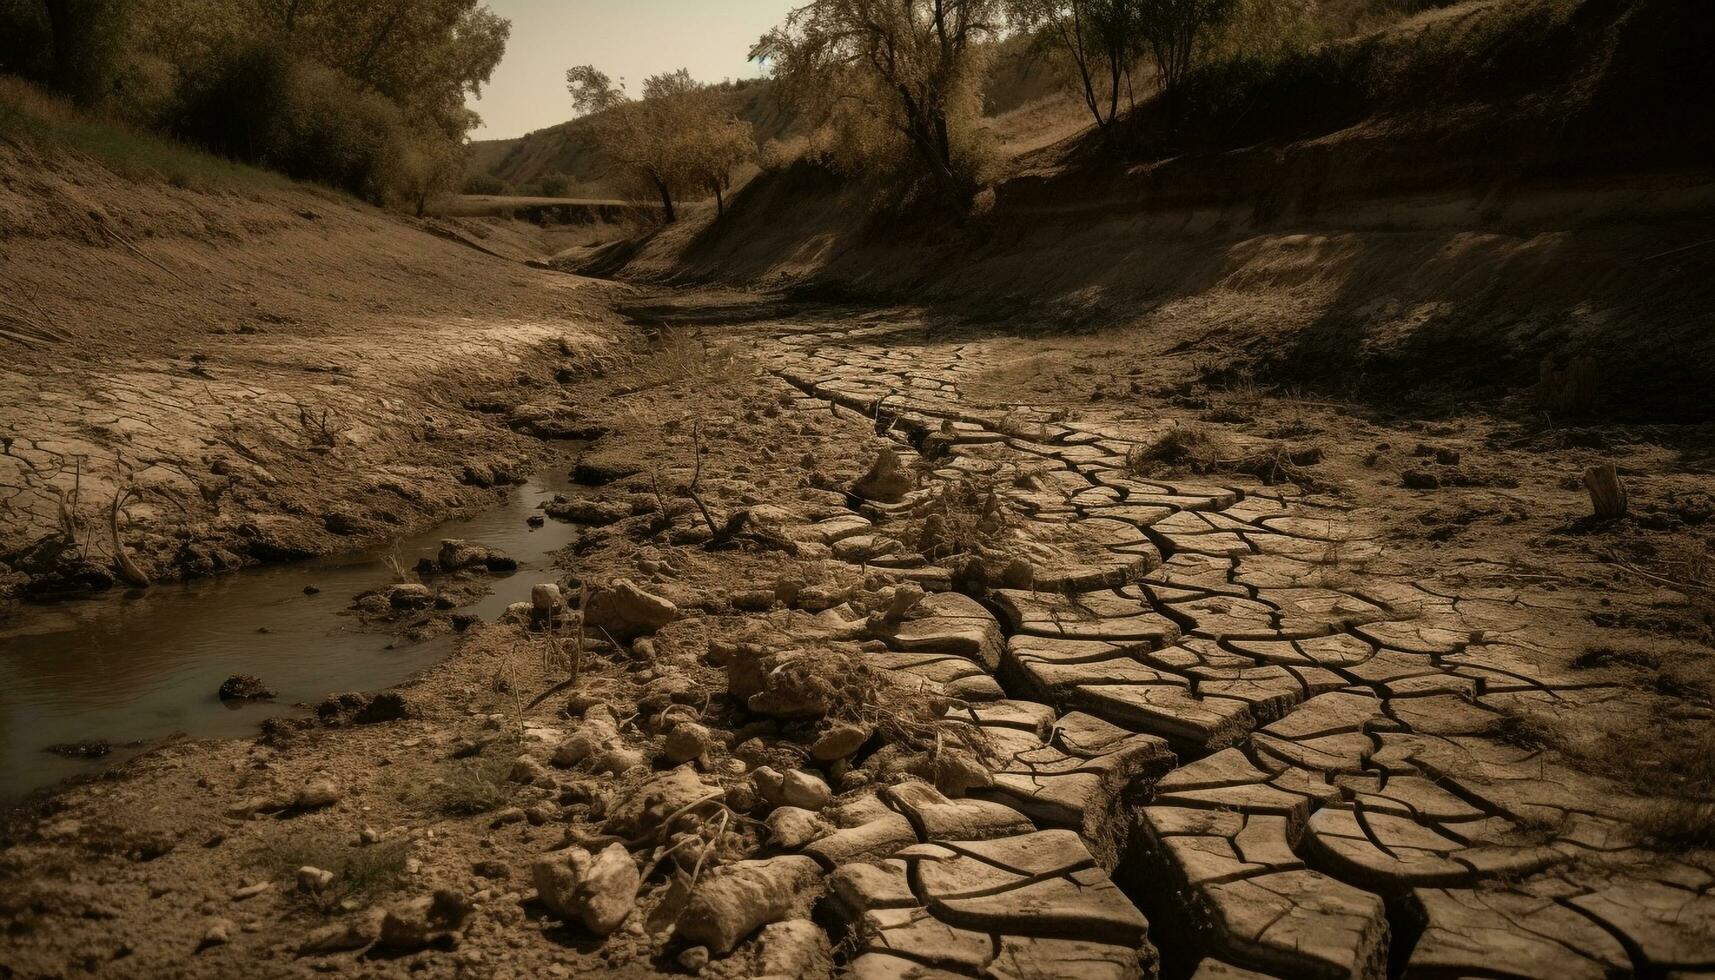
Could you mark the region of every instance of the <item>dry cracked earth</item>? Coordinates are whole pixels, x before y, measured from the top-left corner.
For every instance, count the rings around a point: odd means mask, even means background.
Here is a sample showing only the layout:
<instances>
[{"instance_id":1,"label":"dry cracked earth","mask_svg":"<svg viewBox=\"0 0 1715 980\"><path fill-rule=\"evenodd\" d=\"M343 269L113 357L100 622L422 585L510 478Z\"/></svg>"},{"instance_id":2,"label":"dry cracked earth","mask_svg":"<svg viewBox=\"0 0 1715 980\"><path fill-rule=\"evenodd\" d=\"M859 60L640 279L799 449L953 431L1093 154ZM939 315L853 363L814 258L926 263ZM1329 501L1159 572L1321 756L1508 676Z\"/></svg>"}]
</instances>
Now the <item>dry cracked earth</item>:
<instances>
[{"instance_id":1,"label":"dry cracked earth","mask_svg":"<svg viewBox=\"0 0 1715 980\"><path fill-rule=\"evenodd\" d=\"M1609 676L1567 666L1579 599L1500 574L1477 585L1388 550L1369 511L1344 500L1243 476L1141 475L1135 454L1161 437L1166 422L1064 419L1062 412L972 405L960 392L995 364L982 341L930 340L888 321L776 324L744 333L740 346L765 369L728 400L673 384L613 389L612 411L695 414L699 426L630 427L577 518L593 525L562 586L596 589L576 614L552 594L506 623L476 626L462 652L406 689L411 718L343 729L280 726L258 742L167 747L111 780L69 790L12 835L0 871L13 876L0 975L617 975L936 977L1687 977L1715 974L1715 854L1643 847L1639 816L1658 804L1568 762L1530 737L1530 717L1616 711L1629 693ZM397 893L329 892L314 873L258 872L230 857L246 839L299 839L324 831L356 837L346 851L396 847L406 865ZM389 780L443 787L448 758L497 763L497 798L435 816ZM106 848L94 869L75 864L116 809L165 844ZM566 651L565 621L595 625L580 680L518 649ZM691 507L669 503L694 473L718 516L744 506L749 521L705 530Z\"/></svg>"}]
</instances>

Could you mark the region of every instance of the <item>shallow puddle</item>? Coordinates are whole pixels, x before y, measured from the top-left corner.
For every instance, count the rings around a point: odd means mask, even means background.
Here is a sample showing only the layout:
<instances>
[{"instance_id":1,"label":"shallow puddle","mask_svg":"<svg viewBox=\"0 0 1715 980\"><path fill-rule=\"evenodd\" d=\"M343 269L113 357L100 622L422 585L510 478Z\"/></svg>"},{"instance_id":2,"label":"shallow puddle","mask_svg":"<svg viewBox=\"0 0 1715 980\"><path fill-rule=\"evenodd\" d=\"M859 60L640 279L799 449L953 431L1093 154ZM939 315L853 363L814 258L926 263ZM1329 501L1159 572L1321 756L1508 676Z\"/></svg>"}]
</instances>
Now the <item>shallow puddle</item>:
<instances>
[{"instance_id":1,"label":"shallow puddle","mask_svg":"<svg viewBox=\"0 0 1715 980\"><path fill-rule=\"evenodd\" d=\"M519 571L490 579L492 593L464 609L492 621L512 602L528 599L531 585L552 579L552 554L577 537L577 527L552 520L534 530L525 523L541 503L568 487L565 465L533 477L492 508L371 549L296 563L247 569L199 581L25 609L19 621L0 630L0 802L14 802L25 793L75 774L110 765L130 752L123 745L181 732L197 738L248 735L266 717L291 713L293 703L315 703L330 692L372 690L398 683L449 653L454 638L446 636L415 644L387 634L365 632L346 611L354 594L392 582L386 559L395 554L405 567L435 554L442 538L468 538L501 549L519 561ZM216 697L221 682L232 673L254 673L279 694L275 702L227 704ZM49 745L104 740L116 746L111 755L95 760L67 759L43 750Z\"/></svg>"}]
</instances>

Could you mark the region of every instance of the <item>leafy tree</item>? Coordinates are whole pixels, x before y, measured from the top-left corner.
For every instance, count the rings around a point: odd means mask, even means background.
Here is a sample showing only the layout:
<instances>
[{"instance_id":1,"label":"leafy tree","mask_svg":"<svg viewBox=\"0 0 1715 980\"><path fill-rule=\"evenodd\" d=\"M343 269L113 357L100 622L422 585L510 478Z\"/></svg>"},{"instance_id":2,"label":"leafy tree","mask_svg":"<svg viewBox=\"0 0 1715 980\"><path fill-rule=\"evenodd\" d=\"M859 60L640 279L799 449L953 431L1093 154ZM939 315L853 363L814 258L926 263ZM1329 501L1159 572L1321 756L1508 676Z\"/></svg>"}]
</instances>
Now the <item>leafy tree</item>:
<instances>
[{"instance_id":1,"label":"leafy tree","mask_svg":"<svg viewBox=\"0 0 1715 980\"><path fill-rule=\"evenodd\" d=\"M1172 105L1181 83L1189 73L1212 31L1227 20L1237 6L1237 0L1138 0L1148 43L1158 69L1160 86Z\"/></svg>"},{"instance_id":2,"label":"leafy tree","mask_svg":"<svg viewBox=\"0 0 1715 980\"><path fill-rule=\"evenodd\" d=\"M623 87L592 66L584 65L567 70L568 87L577 111L591 114L596 140L613 162L646 185L660 198L666 222L677 220L676 196L689 186L708 188L716 197L717 209L724 209L723 191L729 186L731 171L756 153L750 125L733 117L715 91L696 82L685 69L649 76L643 83L641 100L630 100Z\"/></svg>"},{"instance_id":3,"label":"leafy tree","mask_svg":"<svg viewBox=\"0 0 1715 980\"><path fill-rule=\"evenodd\" d=\"M1100 131L1108 132L1118 113L1122 81L1129 90L1132 69L1145 54L1149 44L1143 7L1148 0L1015 0L1014 16L1022 25L1042 31L1043 39L1066 53L1077 73L1082 96Z\"/></svg>"},{"instance_id":4,"label":"leafy tree","mask_svg":"<svg viewBox=\"0 0 1715 980\"><path fill-rule=\"evenodd\" d=\"M1005 12L1002 0L812 0L759 40L750 56L768 62L787 95L818 122L835 126L862 155L879 156L902 146L947 203L962 211L968 208L979 184L975 126L982 75L981 44L1002 32ZM879 122L883 134L872 131Z\"/></svg>"}]
</instances>

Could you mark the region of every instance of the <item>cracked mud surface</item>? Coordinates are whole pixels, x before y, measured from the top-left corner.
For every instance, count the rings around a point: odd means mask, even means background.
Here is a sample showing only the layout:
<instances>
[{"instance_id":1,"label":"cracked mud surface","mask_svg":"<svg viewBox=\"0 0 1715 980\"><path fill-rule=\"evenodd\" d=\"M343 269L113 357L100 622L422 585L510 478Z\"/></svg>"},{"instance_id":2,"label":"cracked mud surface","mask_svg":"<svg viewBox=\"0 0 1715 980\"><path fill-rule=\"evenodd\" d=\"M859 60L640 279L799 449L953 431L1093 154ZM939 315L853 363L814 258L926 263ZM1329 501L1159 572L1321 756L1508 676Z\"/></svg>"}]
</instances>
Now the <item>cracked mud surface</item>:
<instances>
[{"instance_id":1,"label":"cracked mud surface","mask_svg":"<svg viewBox=\"0 0 1715 980\"><path fill-rule=\"evenodd\" d=\"M14 819L7 833L4 975L308 974L478 976L711 974L715 976L1066 977L1694 976L1715 970L1715 854L1651 843L1647 816L1661 804L1537 738L1532 718L1648 717L1639 692L1617 673L1573 666L1594 635L1585 614L1596 599L1498 560L1447 563L1390 535L1386 506L1233 473L1143 472L1136 459L1173 421L985 402L966 395L1009 366L1004 345L878 315L781 318L732 330L735 362L703 352L707 367L590 382L580 393L610 431L584 463L593 484L566 509L592 528L566 558L570 585L625 575L677 606L677 619L629 649L595 640L579 684L527 705L564 675L520 624L482 625L452 659L406 688L413 718L346 730L278 729L261 741L168 746L107 781L70 789ZM776 905L741 931L698 933L700 961L671 929L672 887L646 881L636 914L605 942L546 908L531 861L565 843L597 848L697 810L707 789L735 816L709 832L707 889L773 881ZM883 745L816 762L822 725L731 696L746 657L774 673L837 654L981 736L980 770L949 775L938 740L925 770ZM292 892L290 864L256 858L322 837L340 860L388 846L410 855L396 882L321 905ZM442 947L390 949L360 926L368 913L438 888L458 890L475 909ZM837 794L803 834L785 833L757 796L761 768L816 770ZM473 756L506 773L474 814L426 805ZM695 473L715 513L747 511L753 537L716 549L689 504L668 502ZM565 748L612 720L610 751L639 751L604 776ZM909 475L896 493L848 494L880 452L894 452ZM321 777L339 785L338 801L312 812L260 805ZM713 732L689 767L670 760L675 727L693 717ZM973 528L959 529L961 493L974 489Z\"/></svg>"}]
</instances>

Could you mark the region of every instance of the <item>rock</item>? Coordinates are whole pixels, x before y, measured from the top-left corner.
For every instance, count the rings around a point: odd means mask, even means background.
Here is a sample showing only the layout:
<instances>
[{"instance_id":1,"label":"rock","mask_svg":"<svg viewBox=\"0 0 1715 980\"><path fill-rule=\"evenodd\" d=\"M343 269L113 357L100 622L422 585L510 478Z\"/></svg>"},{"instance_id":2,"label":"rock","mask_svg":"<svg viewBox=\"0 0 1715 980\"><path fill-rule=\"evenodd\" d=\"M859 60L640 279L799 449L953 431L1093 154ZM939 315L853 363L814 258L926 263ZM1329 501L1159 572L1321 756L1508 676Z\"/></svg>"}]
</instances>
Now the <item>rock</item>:
<instances>
[{"instance_id":1,"label":"rock","mask_svg":"<svg viewBox=\"0 0 1715 980\"><path fill-rule=\"evenodd\" d=\"M623 747L609 748L594 759L594 767L596 771L618 775L637 767L647 766L648 758L639 750Z\"/></svg>"},{"instance_id":2,"label":"rock","mask_svg":"<svg viewBox=\"0 0 1715 980\"><path fill-rule=\"evenodd\" d=\"M828 784L819 777L802 770L792 770L782 775L770 767L762 765L752 774L758 793L772 805L796 807L813 812L820 811L831 802L833 794Z\"/></svg>"},{"instance_id":3,"label":"rock","mask_svg":"<svg viewBox=\"0 0 1715 980\"><path fill-rule=\"evenodd\" d=\"M552 583L542 583L533 586L531 592L531 603L534 611L541 619L552 619L564 609L564 602L559 585Z\"/></svg>"},{"instance_id":4,"label":"rock","mask_svg":"<svg viewBox=\"0 0 1715 980\"><path fill-rule=\"evenodd\" d=\"M208 922L198 947L198 951L211 947L228 943L237 927L229 918L214 918Z\"/></svg>"},{"instance_id":5,"label":"rock","mask_svg":"<svg viewBox=\"0 0 1715 980\"><path fill-rule=\"evenodd\" d=\"M237 901L242 901L259 895L273 888L272 882L264 881L238 888L232 894L232 900Z\"/></svg>"},{"instance_id":6,"label":"rock","mask_svg":"<svg viewBox=\"0 0 1715 980\"><path fill-rule=\"evenodd\" d=\"M703 946L693 946L682 950L676 960L682 968L693 974L699 973L708 965L710 958L709 950Z\"/></svg>"},{"instance_id":7,"label":"rock","mask_svg":"<svg viewBox=\"0 0 1715 980\"><path fill-rule=\"evenodd\" d=\"M812 757L818 761L829 762L851 756L871 737L873 730L870 726L846 722L836 722L821 733L811 750Z\"/></svg>"},{"instance_id":8,"label":"rock","mask_svg":"<svg viewBox=\"0 0 1715 980\"><path fill-rule=\"evenodd\" d=\"M221 700L262 700L271 699L276 696L276 692L265 685L258 677L248 674L235 674L228 677L221 685L217 693Z\"/></svg>"},{"instance_id":9,"label":"rock","mask_svg":"<svg viewBox=\"0 0 1715 980\"><path fill-rule=\"evenodd\" d=\"M427 608L434 602L434 593L428 586L417 583L408 583L390 586L385 593L388 604L395 610L414 610Z\"/></svg>"},{"instance_id":10,"label":"rock","mask_svg":"<svg viewBox=\"0 0 1715 980\"><path fill-rule=\"evenodd\" d=\"M479 543L461 539L443 539L437 557L437 564L442 572L453 572L478 566L492 572L515 571L518 562L499 550Z\"/></svg>"},{"instance_id":11,"label":"rock","mask_svg":"<svg viewBox=\"0 0 1715 980\"><path fill-rule=\"evenodd\" d=\"M333 872L307 865L296 869L296 880L299 889L306 892L315 893L321 892L333 884L336 877Z\"/></svg>"},{"instance_id":12,"label":"rock","mask_svg":"<svg viewBox=\"0 0 1715 980\"><path fill-rule=\"evenodd\" d=\"M341 952L361 949L376 941L380 934L381 926L386 914L384 910L372 909L345 922L335 924L313 931L301 946L300 951L307 954Z\"/></svg>"},{"instance_id":13,"label":"rock","mask_svg":"<svg viewBox=\"0 0 1715 980\"><path fill-rule=\"evenodd\" d=\"M472 910L472 904L462 892L450 889L439 889L430 897L422 897L388 909L381 920L378 932L381 944L397 951L406 952L421 949L434 944L456 945L459 935Z\"/></svg>"},{"instance_id":14,"label":"rock","mask_svg":"<svg viewBox=\"0 0 1715 980\"><path fill-rule=\"evenodd\" d=\"M884 503L897 503L916 485L910 473L902 467L899 458L892 448L884 446L866 473L852 484L852 492L863 499Z\"/></svg>"},{"instance_id":15,"label":"rock","mask_svg":"<svg viewBox=\"0 0 1715 980\"><path fill-rule=\"evenodd\" d=\"M1433 472L1425 470L1409 470L1402 473L1401 481L1403 486L1408 489L1427 490L1439 489L1441 482L1439 476Z\"/></svg>"},{"instance_id":16,"label":"rock","mask_svg":"<svg viewBox=\"0 0 1715 980\"><path fill-rule=\"evenodd\" d=\"M557 499L542 506L545 513L555 519L580 524L603 526L615 523L631 515L631 509L628 505L616 502L581 497L568 499Z\"/></svg>"},{"instance_id":17,"label":"rock","mask_svg":"<svg viewBox=\"0 0 1715 980\"><path fill-rule=\"evenodd\" d=\"M683 765L658 776L645 783L611 810L604 827L607 832L628 838L635 838L655 832L667 817L701 800L722 798L719 789L704 783L690 766Z\"/></svg>"},{"instance_id":18,"label":"rock","mask_svg":"<svg viewBox=\"0 0 1715 980\"><path fill-rule=\"evenodd\" d=\"M527 625L531 623L534 611L533 606L528 602L521 601L509 604L500 617L500 622L507 624Z\"/></svg>"},{"instance_id":19,"label":"rock","mask_svg":"<svg viewBox=\"0 0 1715 980\"><path fill-rule=\"evenodd\" d=\"M667 760L676 764L690 762L703 756L710 748L712 740L711 734L705 726L692 722L681 722L673 727L667 734L664 747L664 755Z\"/></svg>"},{"instance_id":20,"label":"rock","mask_svg":"<svg viewBox=\"0 0 1715 980\"><path fill-rule=\"evenodd\" d=\"M758 938L759 958L754 971L759 977L800 977L825 976L832 972L832 952L827 933L808 918L793 918L769 924L763 928Z\"/></svg>"},{"instance_id":21,"label":"rock","mask_svg":"<svg viewBox=\"0 0 1715 980\"><path fill-rule=\"evenodd\" d=\"M495 880L504 880L510 877L511 869L503 862L492 859L484 859L472 863L472 873L477 877Z\"/></svg>"},{"instance_id":22,"label":"rock","mask_svg":"<svg viewBox=\"0 0 1715 980\"><path fill-rule=\"evenodd\" d=\"M341 792L335 783L328 779L320 778L309 781L296 794L292 806L297 809L304 810L324 808L333 805L341 798Z\"/></svg>"},{"instance_id":23,"label":"rock","mask_svg":"<svg viewBox=\"0 0 1715 980\"><path fill-rule=\"evenodd\" d=\"M595 855L581 848L573 847L541 857L532 865L532 877L541 902L561 919L580 922L597 936L609 935L622 924L635 906L641 879L633 858L622 844L614 843Z\"/></svg>"},{"instance_id":24,"label":"rock","mask_svg":"<svg viewBox=\"0 0 1715 980\"><path fill-rule=\"evenodd\" d=\"M808 856L790 855L770 859L739 861L709 876L695 889L677 923L676 933L687 941L706 945L713 954L725 955L757 928L803 912L822 890L822 874L819 865Z\"/></svg>"},{"instance_id":25,"label":"rock","mask_svg":"<svg viewBox=\"0 0 1715 980\"><path fill-rule=\"evenodd\" d=\"M765 820L771 842L782 849L797 850L831 832L833 827L812 811L792 806L782 806L775 809Z\"/></svg>"},{"instance_id":26,"label":"rock","mask_svg":"<svg viewBox=\"0 0 1715 980\"><path fill-rule=\"evenodd\" d=\"M617 579L610 586L594 590L585 603L585 621L588 626L605 630L615 641L626 642L639 636L655 632L672 621L677 616L677 607L668 600L644 591L628 579Z\"/></svg>"},{"instance_id":27,"label":"rock","mask_svg":"<svg viewBox=\"0 0 1715 980\"><path fill-rule=\"evenodd\" d=\"M351 717L356 724L372 724L403 719L410 716L409 705L404 693L396 691L383 691L367 696L367 702Z\"/></svg>"},{"instance_id":28,"label":"rock","mask_svg":"<svg viewBox=\"0 0 1715 980\"><path fill-rule=\"evenodd\" d=\"M553 786L554 779L542 762L530 755L520 755L516 759L509 775L511 781L532 785Z\"/></svg>"}]
</instances>

